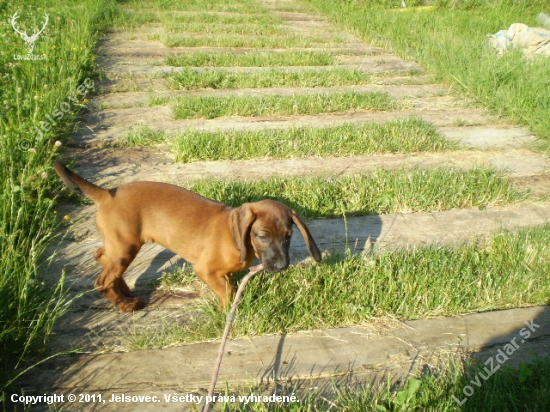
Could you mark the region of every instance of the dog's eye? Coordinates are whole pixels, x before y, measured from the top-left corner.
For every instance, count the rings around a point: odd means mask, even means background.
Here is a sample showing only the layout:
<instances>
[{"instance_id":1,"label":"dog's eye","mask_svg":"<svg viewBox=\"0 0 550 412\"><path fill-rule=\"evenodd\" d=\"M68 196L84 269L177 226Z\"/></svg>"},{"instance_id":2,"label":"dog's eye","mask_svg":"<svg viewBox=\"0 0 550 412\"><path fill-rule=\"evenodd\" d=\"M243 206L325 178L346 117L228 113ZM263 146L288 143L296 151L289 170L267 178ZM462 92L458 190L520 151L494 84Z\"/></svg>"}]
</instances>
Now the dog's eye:
<instances>
[{"instance_id":1,"label":"dog's eye","mask_svg":"<svg viewBox=\"0 0 550 412\"><path fill-rule=\"evenodd\" d=\"M268 240L268 236L259 234L256 235L257 239L258 239L262 241L266 241Z\"/></svg>"}]
</instances>

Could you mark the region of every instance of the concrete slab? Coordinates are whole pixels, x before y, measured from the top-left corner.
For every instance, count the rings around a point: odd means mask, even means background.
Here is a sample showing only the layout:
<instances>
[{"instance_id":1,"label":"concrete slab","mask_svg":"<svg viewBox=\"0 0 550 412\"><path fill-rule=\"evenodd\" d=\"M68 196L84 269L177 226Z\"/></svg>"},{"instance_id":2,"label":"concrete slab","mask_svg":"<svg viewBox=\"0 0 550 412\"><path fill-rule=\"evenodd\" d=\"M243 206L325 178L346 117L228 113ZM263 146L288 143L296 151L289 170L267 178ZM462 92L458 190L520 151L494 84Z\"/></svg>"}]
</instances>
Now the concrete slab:
<instances>
[{"instance_id":1,"label":"concrete slab","mask_svg":"<svg viewBox=\"0 0 550 412\"><path fill-rule=\"evenodd\" d=\"M133 57L146 58L161 58L170 55L176 55L196 52L200 52L213 54L218 53L226 53L243 54L257 51L257 48L243 47L202 47L198 49L195 47L167 47L160 41L147 40L139 41L135 40L131 41L126 41L110 37L108 37L100 44L98 52L99 56L98 62L100 65L104 58L121 60L122 57L129 58ZM305 47L293 48L292 51L297 52L326 52L335 55L358 56L388 54L385 50L377 47L366 45L350 47L344 44L339 46L327 48L319 47ZM261 52L272 53L279 53L288 52L288 49L276 48L263 48ZM136 59L136 64L140 65L140 61Z\"/></svg>"},{"instance_id":2,"label":"concrete slab","mask_svg":"<svg viewBox=\"0 0 550 412\"><path fill-rule=\"evenodd\" d=\"M513 185L519 189L517 190L527 190L537 196L550 196L550 175L547 174L543 175L539 175L520 177L516 178L512 180Z\"/></svg>"},{"instance_id":3,"label":"concrete slab","mask_svg":"<svg viewBox=\"0 0 550 412\"><path fill-rule=\"evenodd\" d=\"M112 77L114 73L118 76L124 75L139 76L156 76L179 73L190 69L197 72L221 70L238 73L257 73L266 72L268 73L274 69L270 67L218 67L214 68L196 67L183 67L156 65L136 65L124 60L114 59L102 61L102 66L105 71L106 75ZM329 66L283 66L277 67L277 70L283 70L290 73L295 72L301 72L306 68L310 70L323 71L328 71L338 69L350 69L363 71L366 73L392 73L417 71L422 72L421 66L413 62L407 62L393 55L386 55L382 56L365 56L360 63L350 64L344 64ZM158 60L152 60L150 64L159 64ZM326 46L320 46L322 49Z\"/></svg>"},{"instance_id":4,"label":"concrete slab","mask_svg":"<svg viewBox=\"0 0 550 412\"><path fill-rule=\"evenodd\" d=\"M275 16L286 21L324 21L326 20L310 11L289 11L273 10L269 15ZM210 15L214 14L215 15L231 17L236 17L243 16L244 13L223 11L210 11L206 10L202 11L178 10L163 11L151 10L151 13L162 15L168 13L174 16L185 16L203 14ZM246 13L245 16L254 18L255 17L259 18L267 16L265 13ZM126 9L125 12L135 12L135 10L130 9Z\"/></svg>"},{"instance_id":5,"label":"concrete slab","mask_svg":"<svg viewBox=\"0 0 550 412\"><path fill-rule=\"evenodd\" d=\"M151 99L169 99L191 97L215 97L240 96L257 97L269 95L289 96L344 92L367 93L384 93L395 98L419 98L441 96L445 95L449 92L442 86L438 85L354 85L349 86L298 88L265 88L219 89L148 92L137 92L111 93L99 96L91 101L91 107L103 109L146 106ZM458 103L460 98L455 98Z\"/></svg>"},{"instance_id":6,"label":"concrete slab","mask_svg":"<svg viewBox=\"0 0 550 412\"><path fill-rule=\"evenodd\" d=\"M138 78L116 76L112 77L106 76L96 82L102 94L115 93L140 92L159 92L172 90L168 79L158 78L136 77ZM380 74L370 76L369 84L386 85L410 85L433 84L431 77L424 75L412 76L396 76Z\"/></svg>"},{"instance_id":7,"label":"concrete slab","mask_svg":"<svg viewBox=\"0 0 550 412\"><path fill-rule=\"evenodd\" d=\"M288 116L229 117L215 119L173 120L171 108L166 106L157 107L114 109L98 111L86 118L73 138L73 144L83 147L90 147L112 142L126 137L130 127L145 127L155 130L162 130L168 133L181 133L191 130L205 131L250 130L270 130L297 127L326 127L344 124L354 124L368 122L384 122L401 119L420 118L439 127L448 126L458 126L503 125L505 122L480 110L460 108L449 110L425 109L417 108L413 110L387 111L361 111L345 113L332 113L317 115Z\"/></svg>"},{"instance_id":8,"label":"concrete slab","mask_svg":"<svg viewBox=\"0 0 550 412\"><path fill-rule=\"evenodd\" d=\"M210 23L202 23L203 30L199 31L194 29L187 31L184 23L178 27L173 25L167 26L153 22L129 29L125 28L116 28L111 30L110 38L114 40L127 41L145 41L152 40L177 38L198 39L210 39L212 44L222 36L248 41L271 36L275 36L281 40L291 39L292 45L296 44L293 40L297 40L298 44L309 43L335 42L343 44L361 42L361 40L349 33L335 28L323 21L305 20L297 24L291 21L269 26L263 33L255 33L248 30L232 30L225 33L223 29L213 30ZM224 28L247 26L245 24L223 24Z\"/></svg>"},{"instance_id":9,"label":"concrete slab","mask_svg":"<svg viewBox=\"0 0 550 412\"><path fill-rule=\"evenodd\" d=\"M482 359L494 356L507 345L519 353L509 355L507 361L511 363L522 350L528 350L530 343L550 336L550 309L545 306L471 314L463 316L403 322L400 327L390 327L382 330L367 326L303 332L295 334L237 339L228 341L217 386L222 391L226 383L233 389L238 385L305 379L361 373L364 378L367 372L380 370L381 366L390 363L400 365L404 375L420 370L426 366L425 359L435 352L458 353L462 351L477 351L488 347L497 352L479 355ZM112 395L128 394L157 395L159 399L154 406L169 410L179 410L183 407L192 407L192 403L173 403L165 401L163 395L201 393L208 387L219 347L218 341L154 350L85 356L69 359L60 359L38 367L33 373L32 383L25 387L26 394L59 393L101 393L105 403L81 403L78 410L127 410L138 407L146 411L153 405L135 402L124 403L110 402Z\"/></svg>"},{"instance_id":10,"label":"concrete slab","mask_svg":"<svg viewBox=\"0 0 550 412\"><path fill-rule=\"evenodd\" d=\"M471 126L469 127L441 127L439 130L448 138L456 141L465 146L484 150L497 148L502 149L525 147L540 140L527 129L523 127L503 127Z\"/></svg>"},{"instance_id":11,"label":"concrete slab","mask_svg":"<svg viewBox=\"0 0 550 412\"><path fill-rule=\"evenodd\" d=\"M185 299L179 298L176 307L166 304L159 307L154 300L150 300L146 309L128 314L124 314L113 308L111 304L98 296L93 296L97 301L95 306L88 306L82 311L84 307L79 299L79 305L61 318L55 326L50 345L56 353L67 351L75 351L80 354L94 354L114 352L124 352L135 348L136 341L133 337L137 334L143 336L150 335L153 339L155 335L162 336L164 330L174 328L182 328L190 322L191 312L182 310L192 304L196 304L196 299ZM86 303L91 302L92 296L89 295ZM158 295L167 293L154 293Z\"/></svg>"},{"instance_id":12,"label":"concrete slab","mask_svg":"<svg viewBox=\"0 0 550 412\"><path fill-rule=\"evenodd\" d=\"M479 151L473 150L403 154L367 155L336 158L307 158L276 160L270 159L235 161L212 161L185 163L141 164L128 162L124 165L108 166L99 169L93 166L76 165L78 172L85 176L94 176L95 182L101 186L114 187L134 181L158 181L176 184L184 187L194 180L203 179L254 180L273 177L326 176L346 176L371 173L378 169L395 170L410 168L454 168L460 170L467 170L477 167L493 168L504 172L511 177L519 177L544 174L550 167L550 160L525 149L511 149L505 152L497 151Z\"/></svg>"}]
</instances>

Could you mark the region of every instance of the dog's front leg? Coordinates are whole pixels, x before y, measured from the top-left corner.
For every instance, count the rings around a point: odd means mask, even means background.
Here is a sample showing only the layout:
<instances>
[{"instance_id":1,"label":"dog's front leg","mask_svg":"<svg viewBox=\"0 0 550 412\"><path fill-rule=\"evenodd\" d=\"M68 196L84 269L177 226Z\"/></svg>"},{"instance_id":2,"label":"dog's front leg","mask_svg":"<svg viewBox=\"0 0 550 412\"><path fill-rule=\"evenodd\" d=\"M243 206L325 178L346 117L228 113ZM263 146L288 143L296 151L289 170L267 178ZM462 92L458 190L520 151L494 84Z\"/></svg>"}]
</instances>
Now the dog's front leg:
<instances>
[{"instance_id":1,"label":"dog's front leg","mask_svg":"<svg viewBox=\"0 0 550 412\"><path fill-rule=\"evenodd\" d=\"M219 305L221 309L227 308L228 301L231 301L235 294L235 287L231 284L230 279L230 274L226 273L222 273L202 271L195 268L195 272L200 279L212 289L219 299Z\"/></svg>"}]
</instances>

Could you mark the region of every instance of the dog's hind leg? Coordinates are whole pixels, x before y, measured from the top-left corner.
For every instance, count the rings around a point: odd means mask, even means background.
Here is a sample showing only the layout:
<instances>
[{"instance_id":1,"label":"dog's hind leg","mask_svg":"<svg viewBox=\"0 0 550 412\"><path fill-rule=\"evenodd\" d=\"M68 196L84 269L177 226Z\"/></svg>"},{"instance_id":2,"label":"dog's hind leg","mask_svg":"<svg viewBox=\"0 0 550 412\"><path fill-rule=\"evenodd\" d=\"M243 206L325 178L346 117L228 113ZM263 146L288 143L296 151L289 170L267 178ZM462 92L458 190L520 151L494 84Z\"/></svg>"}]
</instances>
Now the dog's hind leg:
<instances>
[{"instance_id":1,"label":"dog's hind leg","mask_svg":"<svg viewBox=\"0 0 550 412\"><path fill-rule=\"evenodd\" d=\"M107 247L107 245L97 250L95 256L99 264L103 267L103 271L95 283L96 289L100 292L123 312L129 312L143 308L143 304L138 298L132 297L130 290L122 276L124 272L136 256L140 248L140 245L134 245L129 247L121 248L121 245Z\"/></svg>"}]
</instances>

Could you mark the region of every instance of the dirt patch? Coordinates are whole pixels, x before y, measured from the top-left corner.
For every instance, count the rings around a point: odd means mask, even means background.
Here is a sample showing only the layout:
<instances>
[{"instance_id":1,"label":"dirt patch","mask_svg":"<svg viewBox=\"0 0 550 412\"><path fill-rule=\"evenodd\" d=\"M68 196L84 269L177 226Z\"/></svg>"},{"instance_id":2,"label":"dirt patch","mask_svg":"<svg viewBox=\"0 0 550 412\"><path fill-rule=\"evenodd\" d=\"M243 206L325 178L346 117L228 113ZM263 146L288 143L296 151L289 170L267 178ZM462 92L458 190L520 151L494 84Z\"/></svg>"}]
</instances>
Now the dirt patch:
<instances>
[{"instance_id":1,"label":"dirt patch","mask_svg":"<svg viewBox=\"0 0 550 412\"><path fill-rule=\"evenodd\" d=\"M511 179L511 180L516 187L521 190L525 190L529 191L538 196L550 196L550 174L541 174L537 175L518 177Z\"/></svg>"}]
</instances>

